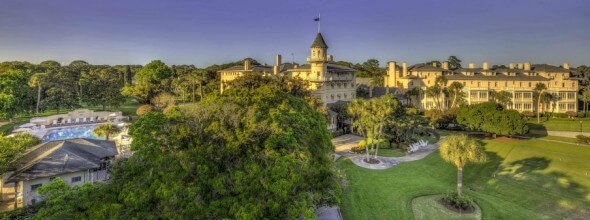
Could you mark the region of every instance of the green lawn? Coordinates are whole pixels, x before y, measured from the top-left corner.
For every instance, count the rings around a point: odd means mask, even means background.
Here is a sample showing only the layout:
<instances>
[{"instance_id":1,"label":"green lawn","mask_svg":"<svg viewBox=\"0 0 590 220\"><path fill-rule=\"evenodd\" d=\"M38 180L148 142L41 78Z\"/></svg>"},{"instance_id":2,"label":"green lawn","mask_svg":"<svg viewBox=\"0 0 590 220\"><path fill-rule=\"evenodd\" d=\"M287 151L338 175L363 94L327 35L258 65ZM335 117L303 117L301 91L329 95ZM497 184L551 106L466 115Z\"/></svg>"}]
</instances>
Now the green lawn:
<instances>
[{"instance_id":1,"label":"green lawn","mask_svg":"<svg viewBox=\"0 0 590 220\"><path fill-rule=\"evenodd\" d=\"M590 118L583 118L579 119L579 118L574 119L560 118L551 118L547 122L545 118L541 118L541 124L537 124L536 118L530 118L528 125L531 130L540 130L563 131L571 131L580 132L580 121L582 121L582 130L585 132L590 132Z\"/></svg>"},{"instance_id":2,"label":"green lawn","mask_svg":"<svg viewBox=\"0 0 590 220\"><path fill-rule=\"evenodd\" d=\"M487 219L560 219L567 217L574 219L586 219L590 214L590 148L573 145L536 140L503 141L484 141L489 161L481 165L465 167L464 176L465 193L473 198L482 210L482 218ZM456 168L442 160L437 151L422 160L404 163L386 170L370 170L358 167L345 158L338 161L337 166L343 171L347 180L341 206L343 216L347 219L414 219L411 202L413 198L428 195L444 194L456 188Z\"/></svg>"}]
</instances>

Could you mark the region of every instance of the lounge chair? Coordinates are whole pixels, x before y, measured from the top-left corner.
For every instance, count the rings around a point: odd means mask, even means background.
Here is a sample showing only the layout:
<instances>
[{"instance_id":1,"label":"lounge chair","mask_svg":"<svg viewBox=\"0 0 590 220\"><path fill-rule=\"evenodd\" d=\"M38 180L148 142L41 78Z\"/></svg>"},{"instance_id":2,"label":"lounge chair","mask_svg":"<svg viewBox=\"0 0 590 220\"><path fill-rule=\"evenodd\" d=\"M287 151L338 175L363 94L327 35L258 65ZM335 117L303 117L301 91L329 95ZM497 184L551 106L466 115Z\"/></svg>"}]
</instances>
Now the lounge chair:
<instances>
[{"instance_id":1,"label":"lounge chair","mask_svg":"<svg viewBox=\"0 0 590 220\"><path fill-rule=\"evenodd\" d=\"M53 120L51 125L53 126L57 125L57 120Z\"/></svg>"},{"instance_id":2,"label":"lounge chair","mask_svg":"<svg viewBox=\"0 0 590 220\"><path fill-rule=\"evenodd\" d=\"M75 121L76 124L80 123L80 118L76 118Z\"/></svg>"},{"instance_id":3,"label":"lounge chair","mask_svg":"<svg viewBox=\"0 0 590 220\"><path fill-rule=\"evenodd\" d=\"M67 119L66 122L66 124L71 124L71 119Z\"/></svg>"},{"instance_id":4,"label":"lounge chair","mask_svg":"<svg viewBox=\"0 0 590 220\"><path fill-rule=\"evenodd\" d=\"M82 123L85 123L86 122L86 118L84 118L86 117L82 118Z\"/></svg>"},{"instance_id":5,"label":"lounge chair","mask_svg":"<svg viewBox=\"0 0 590 220\"><path fill-rule=\"evenodd\" d=\"M90 117L90 122L94 122L94 117Z\"/></svg>"}]
</instances>

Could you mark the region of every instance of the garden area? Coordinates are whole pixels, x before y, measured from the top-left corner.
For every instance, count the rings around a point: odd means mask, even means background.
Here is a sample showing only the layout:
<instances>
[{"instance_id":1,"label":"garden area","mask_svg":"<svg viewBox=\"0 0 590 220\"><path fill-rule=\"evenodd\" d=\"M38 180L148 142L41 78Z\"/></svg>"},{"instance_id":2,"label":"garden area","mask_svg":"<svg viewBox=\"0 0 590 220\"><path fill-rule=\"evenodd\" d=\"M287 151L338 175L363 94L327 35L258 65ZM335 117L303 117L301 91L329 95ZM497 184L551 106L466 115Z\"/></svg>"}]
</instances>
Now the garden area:
<instances>
[{"instance_id":1,"label":"garden area","mask_svg":"<svg viewBox=\"0 0 590 220\"><path fill-rule=\"evenodd\" d=\"M487 162L477 165L468 165L463 172L463 193L472 198L481 210L481 218L486 219L562 219L566 217L573 219L586 219L590 214L590 165L587 161L590 156L590 148L578 146L574 144L552 142L541 140L519 140L502 137L488 140L480 140L486 151ZM459 214L437 212L435 207L418 208L436 201L423 196L442 195L455 191L457 170L455 166L444 161L437 151L422 160L404 163L385 170L370 170L356 166L348 158L342 158L337 161L337 166L345 175L346 188L342 199L341 210L345 219L455 219Z\"/></svg>"}]
</instances>

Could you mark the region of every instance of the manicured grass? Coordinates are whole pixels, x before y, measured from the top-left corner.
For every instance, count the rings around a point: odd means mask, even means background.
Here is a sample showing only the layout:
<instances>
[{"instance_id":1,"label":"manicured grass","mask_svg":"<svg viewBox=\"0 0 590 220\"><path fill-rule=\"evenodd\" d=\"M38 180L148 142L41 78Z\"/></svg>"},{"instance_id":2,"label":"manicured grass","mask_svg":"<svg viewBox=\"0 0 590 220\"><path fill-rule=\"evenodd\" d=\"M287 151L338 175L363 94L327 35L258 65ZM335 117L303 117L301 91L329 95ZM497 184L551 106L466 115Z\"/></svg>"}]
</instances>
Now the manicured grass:
<instances>
[{"instance_id":1,"label":"manicured grass","mask_svg":"<svg viewBox=\"0 0 590 220\"><path fill-rule=\"evenodd\" d=\"M553 140L562 141L571 143L576 144L578 143L577 139L575 138L562 137L556 136L545 136L547 137L542 137L539 139L544 139Z\"/></svg>"},{"instance_id":2,"label":"manicured grass","mask_svg":"<svg viewBox=\"0 0 590 220\"><path fill-rule=\"evenodd\" d=\"M391 157L402 157L406 154L398 149L379 149L378 154L378 156Z\"/></svg>"},{"instance_id":3,"label":"manicured grass","mask_svg":"<svg viewBox=\"0 0 590 220\"><path fill-rule=\"evenodd\" d=\"M569 131L580 132L580 121L582 121L582 130L585 132L590 132L590 118L578 118L574 119L560 118L550 118L547 122L545 118L541 118L541 124L537 124L536 118L530 118L528 122L529 129L534 130L539 130L562 131Z\"/></svg>"},{"instance_id":4,"label":"manicured grass","mask_svg":"<svg viewBox=\"0 0 590 220\"><path fill-rule=\"evenodd\" d=\"M482 219L561 219L565 218L582 219L590 215L590 148L568 144L549 142L541 140L516 140L510 141L493 140L484 142L488 157L487 164L467 166L464 171L464 193L472 197L482 210ZM337 164L347 178L341 206L342 213L345 219L414 219L411 202L415 197L444 194L456 189L456 168L441 159L439 153L435 152L422 160L404 163L386 170L370 170L358 167L345 158L338 160Z\"/></svg>"},{"instance_id":5,"label":"manicured grass","mask_svg":"<svg viewBox=\"0 0 590 220\"><path fill-rule=\"evenodd\" d=\"M414 198L412 201L412 208L413 212L417 219L422 219L453 220L470 220L474 220L481 219L481 211L476 204L475 209L472 213L459 213L455 211L450 210L443 205L440 201L444 195L432 195L430 196L425 196Z\"/></svg>"}]
</instances>

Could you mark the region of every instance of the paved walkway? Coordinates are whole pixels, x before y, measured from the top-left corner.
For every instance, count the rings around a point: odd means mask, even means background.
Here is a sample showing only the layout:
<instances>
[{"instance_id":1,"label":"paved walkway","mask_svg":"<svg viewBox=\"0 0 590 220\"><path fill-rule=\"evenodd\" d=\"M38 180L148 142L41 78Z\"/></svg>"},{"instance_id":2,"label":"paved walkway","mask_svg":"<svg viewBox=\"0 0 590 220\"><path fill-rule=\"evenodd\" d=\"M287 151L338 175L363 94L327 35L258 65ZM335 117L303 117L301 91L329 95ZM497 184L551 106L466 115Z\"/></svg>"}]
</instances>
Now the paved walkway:
<instances>
[{"instance_id":1,"label":"paved walkway","mask_svg":"<svg viewBox=\"0 0 590 220\"><path fill-rule=\"evenodd\" d=\"M325 207L317 208L315 211L315 216L317 220L340 220L344 219L342 217L338 206L333 206L335 207Z\"/></svg>"},{"instance_id":2,"label":"paved walkway","mask_svg":"<svg viewBox=\"0 0 590 220\"><path fill-rule=\"evenodd\" d=\"M351 153L350 150L352 147L357 145L363 138L357 135L347 134L335 138L331 141L335 146L336 150L336 154L335 159L344 156L350 159L354 163L359 166L369 169L378 169L376 170L386 169L394 166L400 163L405 162L419 160L427 156L431 153L438 149L438 144L429 144L416 152L408 154L402 157L384 157L378 156L377 159L382 162L378 164L369 164L363 161L366 157L366 154L359 154Z\"/></svg>"},{"instance_id":3,"label":"paved walkway","mask_svg":"<svg viewBox=\"0 0 590 220\"><path fill-rule=\"evenodd\" d=\"M562 131L553 131L535 130L530 130L530 133L533 134L540 134L550 136L566 137L571 138L576 138L577 135L582 134L586 136L590 136L590 133L586 132L582 132Z\"/></svg>"}]
</instances>

